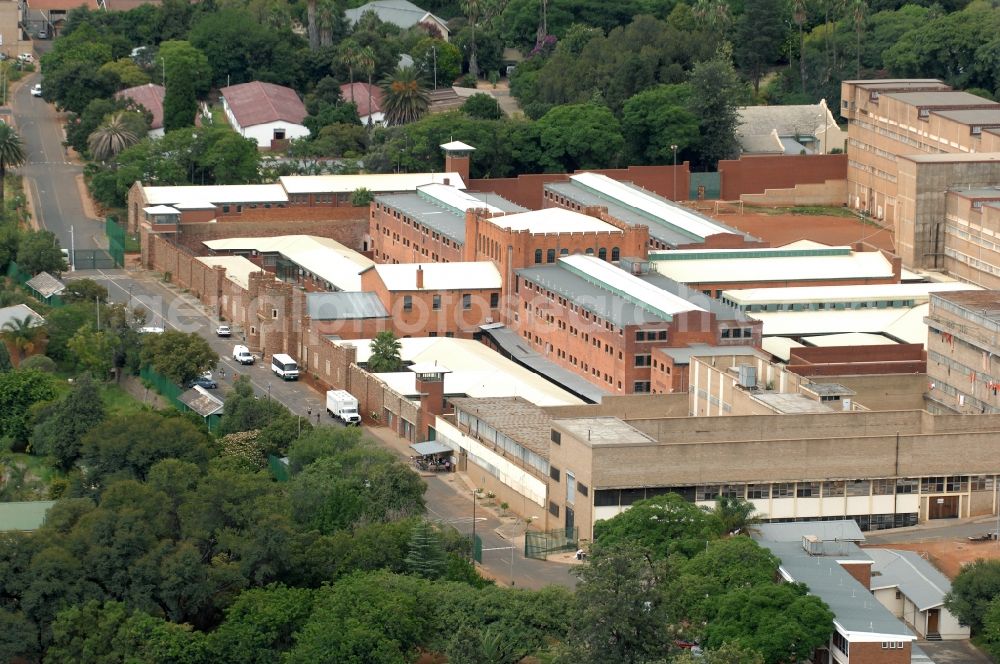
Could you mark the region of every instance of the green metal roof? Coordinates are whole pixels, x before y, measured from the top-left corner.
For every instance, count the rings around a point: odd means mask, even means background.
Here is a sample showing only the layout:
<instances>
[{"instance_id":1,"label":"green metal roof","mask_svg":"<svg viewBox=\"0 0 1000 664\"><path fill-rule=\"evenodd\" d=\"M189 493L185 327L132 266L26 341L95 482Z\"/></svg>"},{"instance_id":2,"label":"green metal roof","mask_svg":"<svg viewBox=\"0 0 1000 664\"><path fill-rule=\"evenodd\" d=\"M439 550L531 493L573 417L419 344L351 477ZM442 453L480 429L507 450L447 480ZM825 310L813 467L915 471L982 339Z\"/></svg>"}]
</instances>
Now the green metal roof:
<instances>
[{"instance_id":1,"label":"green metal roof","mask_svg":"<svg viewBox=\"0 0 1000 664\"><path fill-rule=\"evenodd\" d=\"M33 531L38 529L43 523L48 510L54 505L56 501L28 501L24 502L0 502L0 532L15 531Z\"/></svg>"}]
</instances>

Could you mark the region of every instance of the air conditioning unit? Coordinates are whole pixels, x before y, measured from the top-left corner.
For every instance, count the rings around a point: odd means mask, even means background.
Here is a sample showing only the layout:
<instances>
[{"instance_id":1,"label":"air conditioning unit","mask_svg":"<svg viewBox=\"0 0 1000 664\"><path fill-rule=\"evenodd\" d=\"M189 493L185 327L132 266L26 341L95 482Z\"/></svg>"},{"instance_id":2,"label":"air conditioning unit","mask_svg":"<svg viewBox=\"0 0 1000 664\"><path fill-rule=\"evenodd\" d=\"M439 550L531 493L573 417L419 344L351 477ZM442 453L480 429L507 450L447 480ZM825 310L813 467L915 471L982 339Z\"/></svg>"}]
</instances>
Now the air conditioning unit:
<instances>
[{"instance_id":1,"label":"air conditioning unit","mask_svg":"<svg viewBox=\"0 0 1000 664\"><path fill-rule=\"evenodd\" d=\"M755 389L757 386L757 370L755 366L742 364L743 365L738 365L738 385L745 389Z\"/></svg>"}]
</instances>

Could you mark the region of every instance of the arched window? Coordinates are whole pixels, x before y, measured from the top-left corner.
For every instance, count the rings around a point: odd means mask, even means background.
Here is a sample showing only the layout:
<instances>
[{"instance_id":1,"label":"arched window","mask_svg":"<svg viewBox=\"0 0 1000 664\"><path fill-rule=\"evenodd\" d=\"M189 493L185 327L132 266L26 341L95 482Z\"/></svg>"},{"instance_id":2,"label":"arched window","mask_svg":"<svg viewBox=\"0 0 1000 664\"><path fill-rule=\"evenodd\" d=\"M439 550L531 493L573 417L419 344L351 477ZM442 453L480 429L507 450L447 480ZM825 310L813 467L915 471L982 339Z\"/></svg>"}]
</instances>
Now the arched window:
<instances>
[{"instance_id":1,"label":"arched window","mask_svg":"<svg viewBox=\"0 0 1000 664\"><path fill-rule=\"evenodd\" d=\"M547 249L546 262L548 263L554 263L556 254L555 249Z\"/></svg>"},{"instance_id":2,"label":"arched window","mask_svg":"<svg viewBox=\"0 0 1000 664\"><path fill-rule=\"evenodd\" d=\"M535 252L534 256L534 260L535 264L539 264L542 263L543 252L542 249L536 249Z\"/></svg>"},{"instance_id":3,"label":"arched window","mask_svg":"<svg viewBox=\"0 0 1000 664\"><path fill-rule=\"evenodd\" d=\"M585 252L585 254L589 256L593 256L594 254L594 249L592 248L587 248Z\"/></svg>"},{"instance_id":4,"label":"arched window","mask_svg":"<svg viewBox=\"0 0 1000 664\"><path fill-rule=\"evenodd\" d=\"M602 247L603 248L599 248L598 253L598 258L602 260L607 260L607 249Z\"/></svg>"},{"instance_id":5,"label":"arched window","mask_svg":"<svg viewBox=\"0 0 1000 664\"><path fill-rule=\"evenodd\" d=\"M568 249L566 248L562 248L560 251L560 256L565 256L569 254Z\"/></svg>"},{"instance_id":6,"label":"arched window","mask_svg":"<svg viewBox=\"0 0 1000 664\"><path fill-rule=\"evenodd\" d=\"M619 261L620 257L620 251L619 247L613 247L611 254L611 262L615 262Z\"/></svg>"}]
</instances>

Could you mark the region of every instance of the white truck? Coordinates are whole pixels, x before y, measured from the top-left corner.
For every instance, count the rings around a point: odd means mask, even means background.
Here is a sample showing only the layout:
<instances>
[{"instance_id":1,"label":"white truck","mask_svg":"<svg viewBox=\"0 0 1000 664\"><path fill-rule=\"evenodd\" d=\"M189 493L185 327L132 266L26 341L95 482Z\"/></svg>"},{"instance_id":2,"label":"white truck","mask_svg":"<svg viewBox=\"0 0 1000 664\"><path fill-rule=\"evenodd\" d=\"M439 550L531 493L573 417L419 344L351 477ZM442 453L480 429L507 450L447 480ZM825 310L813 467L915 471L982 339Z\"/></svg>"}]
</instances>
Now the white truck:
<instances>
[{"instance_id":1,"label":"white truck","mask_svg":"<svg viewBox=\"0 0 1000 664\"><path fill-rule=\"evenodd\" d=\"M246 346L238 344L234 346L233 353L233 359L243 365L250 365L254 364L255 360L254 356Z\"/></svg>"},{"instance_id":2,"label":"white truck","mask_svg":"<svg viewBox=\"0 0 1000 664\"><path fill-rule=\"evenodd\" d=\"M326 409L330 416L339 419L348 425L360 425L361 419L358 410L358 399L345 390L331 390L326 393Z\"/></svg>"}]
</instances>

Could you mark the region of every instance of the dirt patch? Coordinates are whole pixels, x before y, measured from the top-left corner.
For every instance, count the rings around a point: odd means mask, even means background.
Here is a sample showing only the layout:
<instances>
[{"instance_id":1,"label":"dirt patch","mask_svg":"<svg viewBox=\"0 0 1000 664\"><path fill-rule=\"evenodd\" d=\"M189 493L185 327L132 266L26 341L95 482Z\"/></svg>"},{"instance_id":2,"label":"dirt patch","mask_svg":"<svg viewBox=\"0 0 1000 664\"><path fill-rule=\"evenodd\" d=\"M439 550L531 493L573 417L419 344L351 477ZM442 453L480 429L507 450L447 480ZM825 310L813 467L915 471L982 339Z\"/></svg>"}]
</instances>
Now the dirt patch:
<instances>
[{"instance_id":1,"label":"dirt patch","mask_svg":"<svg viewBox=\"0 0 1000 664\"><path fill-rule=\"evenodd\" d=\"M963 566L980 558L989 559L1000 559L1000 546L995 542L971 542L964 538L927 542L903 543L895 543L873 548L888 548L915 551L928 560L943 573L951 579L955 578Z\"/></svg>"},{"instance_id":2,"label":"dirt patch","mask_svg":"<svg viewBox=\"0 0 1000 664\"><path fill-rule=\"evenodd\" d=\"M745 208L745 214L721 214L716 217L719 221L738 228L768 241L774 246L778 246L805 239L831 245L843 245L852 244L860 241L888 251L894 251L894 242L891 230L862 223L856 219L844 217L820 215L778 214L769 214L752 212Z\"/></svg>"},{"instance_id":3,"label":"dirt patch","mask_svg":"<svg viewBox=\"0 0 1000 664\"><path fill-rule=\"evenodd\" d=\"M146 404L155 409L160 409L165 408L169 405L168 401L153 389L147 388L139 378L134 376L123 376L118 385L141 403Z\"/></svg>"}]
</instances>

